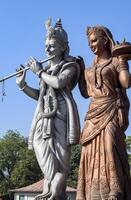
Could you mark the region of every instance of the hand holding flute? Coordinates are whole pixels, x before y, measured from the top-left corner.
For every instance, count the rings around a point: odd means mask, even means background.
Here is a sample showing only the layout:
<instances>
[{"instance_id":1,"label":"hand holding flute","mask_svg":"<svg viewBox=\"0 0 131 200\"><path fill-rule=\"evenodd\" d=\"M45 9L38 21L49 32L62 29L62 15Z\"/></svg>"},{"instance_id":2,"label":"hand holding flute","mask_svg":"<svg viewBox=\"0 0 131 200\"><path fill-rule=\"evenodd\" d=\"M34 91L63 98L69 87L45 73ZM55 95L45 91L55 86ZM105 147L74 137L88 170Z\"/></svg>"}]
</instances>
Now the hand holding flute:
<instances>
[{"instance_id":1,"label":"hand holding flute","mask_svg":"<svg viewBox=\"0 0 131 200\"><path fill-rule=\"evenodd\" d=\"M2 82L15 76L16 76L21 73L30 69L31 69L30 66L26 67L25 68L22 64L20 68L16 70L16 72L11 74L5 77L1 78L0 77L0 82ZM42 64L48 61L53 59L55 56L54 55L44 60L42 60L38 63ZM37 62L38 62L38 61L37 60Z\"/></svg>"},{"instance_id":2,"label":"hand holding flute","mask_svg":"<svg viewBox=\"0 0 131 200\"><path fill-rule=\"evenodd\" d=\"M17 72L19 72L16 76L16 83L22 91L26 86L25 78L26 74L26 71L23 65L21 65L21 66L18 70L17 68ZM42 71L43 71L43 67L41 62L38 62L35 58L31 57L30 58L30 59L27 64L27 66L33 73L38 74Z\"/></svg>"},{"instance_id":3,"label":"hand holding flute","mask_svg":"<svg viewBox=\"0 0 131 200\"><path fill-rule=\"evenodd\" d=\"M39 77L41 73L44 70L42 64L48 61L53 59L56 56L54 55L45 60L43 60L39 62L34 58L32 57L30 57L30 59L27 64L27 68L23 68L25 67L22 65L21 65L20 69L17 70L16 84L18 85L21 90L24 90L27 85L27 83L25 81L26 71L29 69L34 73L38 75Z\"/></svg>"},{"instance_id":4,"label":"hand holding flute","mask_svg":"<svg viewBox=\"0 0 131 200\"><path fill-rule=\"evenodd\" d=\"M27 66L26 67L22 65L20 65L20 68L16 70L17 71L9 75L2 78L0 78L0 84L1 82L3 83L2 88L2 96L4 96L5 96L5 94L4 81L9 79L15 76L17 76L16 79L16 84L19 86L20 90L24 90L27 85L27 83L25 81L26 71L30 69L39 76L40 75L36 72L43 71L43 69L42 64L48 61L53 59L56 56L54 55L52 56L51 56L44 60L39 61L39 62L35 59L31 57L31 58L27 64ZM33 91L29 86L28 88L28 96L33 97L31 98L37 99L38 93L39 92L35 90ZM2 101L3 101L3 97L2 97ZM37 96L36 94L37 92Z\"/></svg>"},{"instance_id":5,"label":"hand holding flute","mask_svg":"<svg viewBox=\"0 0 131 200\"><path fill-rule=\"evenodd\" d=\"M22 64L21 67L18 69L15 70L20 73L17 73L16 78L16 84L20 87L18 88L22 88L21 89L25 87L26 84L25 79L26 74L26 70L24 70L25 68Z\"/></svg>"}]
</instances>

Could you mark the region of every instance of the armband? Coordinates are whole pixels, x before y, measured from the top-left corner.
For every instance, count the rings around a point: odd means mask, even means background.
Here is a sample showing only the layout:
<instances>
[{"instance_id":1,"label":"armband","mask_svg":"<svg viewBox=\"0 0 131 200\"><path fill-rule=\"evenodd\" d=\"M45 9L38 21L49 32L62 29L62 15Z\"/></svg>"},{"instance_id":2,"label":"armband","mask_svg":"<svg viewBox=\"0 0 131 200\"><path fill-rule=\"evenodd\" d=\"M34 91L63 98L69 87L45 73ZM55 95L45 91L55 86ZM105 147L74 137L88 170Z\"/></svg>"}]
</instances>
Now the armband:
<instances>
[{"instance_id":1,"label":"armband","mask_svg":"<svg viewBox=\"0 0 131 200\"><path fill-rule=\"evenodd\" d=\"M41 77L41 75L44 70L42 69L40 70L35 74L37 74L40 79Z\"/></svg>"},{"instance_id":2,"label":"armband","mask_svg":"<svg viewBox=\"0 0 131 200\"><path fill-rule=\"evenodd\" d=\"M27 83L25 82L24 86L18 90L22 91L27 87Z\"/></svg>"}]
</instances>

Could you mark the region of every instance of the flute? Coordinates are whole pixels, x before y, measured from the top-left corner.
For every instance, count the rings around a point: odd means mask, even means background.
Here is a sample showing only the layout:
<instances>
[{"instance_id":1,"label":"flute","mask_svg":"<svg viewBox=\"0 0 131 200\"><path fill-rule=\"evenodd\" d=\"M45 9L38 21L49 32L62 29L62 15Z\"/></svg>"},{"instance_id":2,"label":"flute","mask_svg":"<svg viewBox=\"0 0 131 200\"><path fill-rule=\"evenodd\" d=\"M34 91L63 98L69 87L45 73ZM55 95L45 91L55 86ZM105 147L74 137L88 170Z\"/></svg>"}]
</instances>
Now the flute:
<instances>
[{"instance_id":1,"label":"flute","mask_svg":"<svg viewBox=\"0 0 131 200\"><path fill-rule=\"evenodd\" d=\"M2 82L17 75L22 72L26 71L30 69L30 67L26 67L20 70L5 77L0 79L0 82ZM53 59L55 56L55 55L52 56L44 60L40 60L42 61L38 62L42 64L48 61Z\"/></svg>"}]
</instances>

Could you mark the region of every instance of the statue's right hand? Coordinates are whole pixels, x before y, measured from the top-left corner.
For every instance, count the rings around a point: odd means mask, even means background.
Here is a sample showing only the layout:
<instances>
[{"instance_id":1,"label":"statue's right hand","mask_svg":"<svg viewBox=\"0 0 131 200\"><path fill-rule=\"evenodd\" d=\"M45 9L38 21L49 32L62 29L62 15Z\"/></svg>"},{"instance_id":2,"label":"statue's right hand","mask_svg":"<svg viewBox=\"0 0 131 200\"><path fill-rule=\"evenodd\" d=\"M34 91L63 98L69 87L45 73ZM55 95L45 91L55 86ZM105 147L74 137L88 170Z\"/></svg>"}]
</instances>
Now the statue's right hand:
<instances>
[{"instance_id":1,"label":"statue's right hand","mask_svg":"<svg viewBox=\"0 0 131 200\"><path fill-rule=\"evenodd\" d=\"M23 88L25 84L25 80L26 72L27 71L21 71L22 70L25 68L22 64L20 67L21 68L16 69L17 72L19 72L20 70L21 72L17 74L16 79L16 84L21 88Z\"/></svg>"},{"instance_id":2,"label":"statue's right hand","mask_svg":"<svg viewBox=\"0 0 131 200\"><path fill-rule=\"evenodd\" d=\"M80 56L78 56L77 61L80 66L81 70L85 70L85 66L84 59Z\"/></svg>"},{"instance_id":3,"label":"statue's right hand","mask_svg":"<svg viewBox=\"0 0 131 200\"><path fill-rule=\"evenodd\" d=\"M85 69L85 65L84 60L81 56L79 56L76 58L76 62L79 64L80 70L80 79L83 78Z\"/></svg>"}]
</instances>

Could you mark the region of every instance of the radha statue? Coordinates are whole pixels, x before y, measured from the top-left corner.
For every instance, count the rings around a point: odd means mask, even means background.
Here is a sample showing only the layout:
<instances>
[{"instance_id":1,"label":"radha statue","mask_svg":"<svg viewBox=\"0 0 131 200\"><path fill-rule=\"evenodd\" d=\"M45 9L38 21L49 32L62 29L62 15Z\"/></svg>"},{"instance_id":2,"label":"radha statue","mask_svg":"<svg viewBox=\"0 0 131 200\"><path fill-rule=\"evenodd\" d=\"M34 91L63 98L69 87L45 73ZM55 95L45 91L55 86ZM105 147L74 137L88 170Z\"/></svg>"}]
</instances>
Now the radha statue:
<instances>
[{"instance_id":1,"label":"radha statue","mask_svg":"<svg viewBox=\"0 0 131 200\"><path fill-rule=\"evenodd\" d=\"M128 126L128 121L129 101L126 92L127 88L131 87L131 76L129 72L129 67L126 59L126 55L117 56L113 56L113 49L115 44L111 33L108 28L101 26L87 27L87 34L89 45L95 56L95 58L91 67L86 69L84 67L84 62L81 60L81 73L79 83L79 88L83 97L88 98L90 97L91 101L89 106L89 110L86 115L83 129L81 137L82 150L79 170L77 192L76 200L131 200L131 183L130 170L127 156L124 131L125 132ZM118 45L118 51L128 50L131 46L127 44Z\"/></svg>"}]
</instances>

